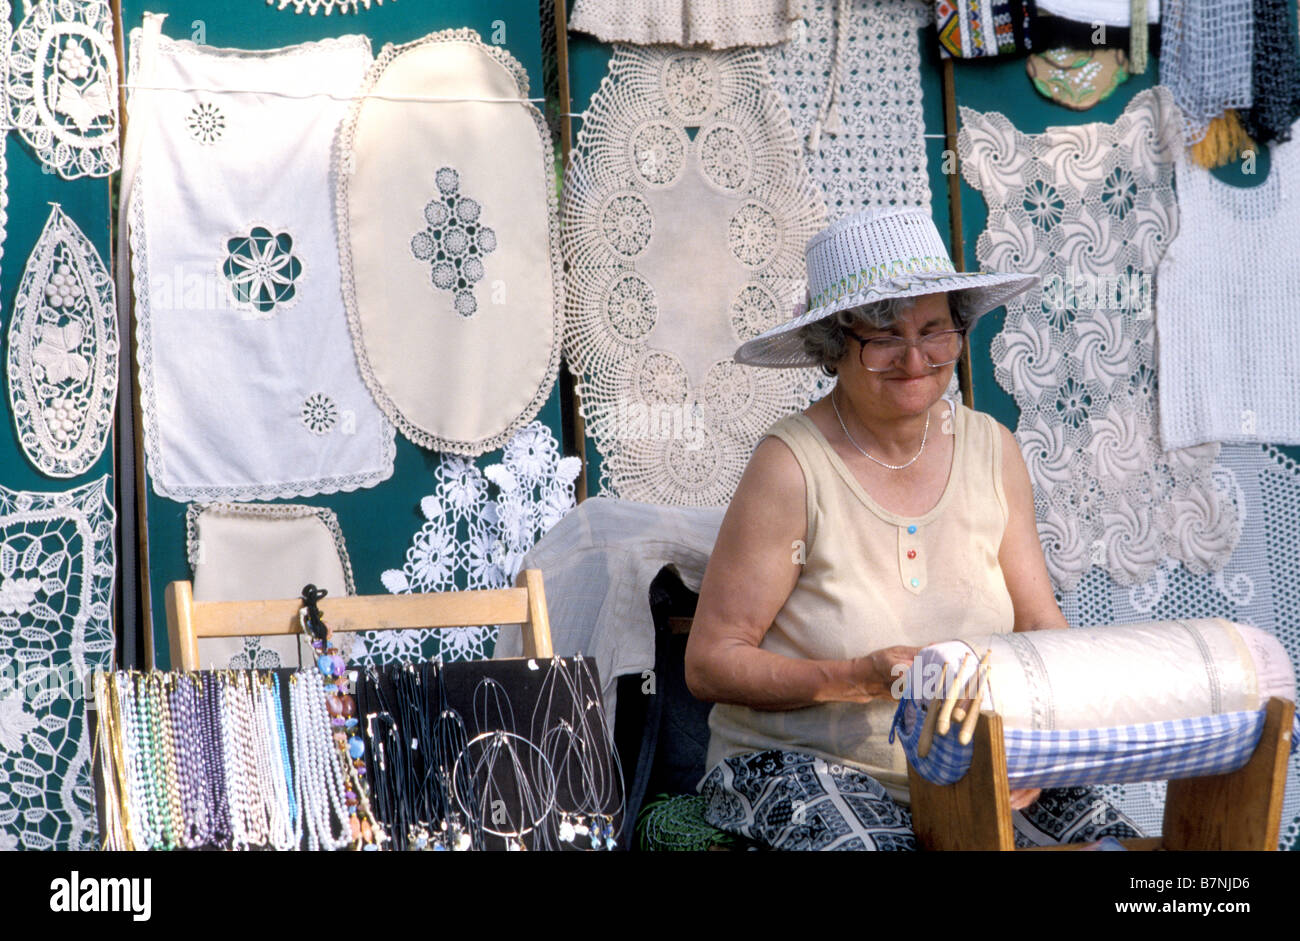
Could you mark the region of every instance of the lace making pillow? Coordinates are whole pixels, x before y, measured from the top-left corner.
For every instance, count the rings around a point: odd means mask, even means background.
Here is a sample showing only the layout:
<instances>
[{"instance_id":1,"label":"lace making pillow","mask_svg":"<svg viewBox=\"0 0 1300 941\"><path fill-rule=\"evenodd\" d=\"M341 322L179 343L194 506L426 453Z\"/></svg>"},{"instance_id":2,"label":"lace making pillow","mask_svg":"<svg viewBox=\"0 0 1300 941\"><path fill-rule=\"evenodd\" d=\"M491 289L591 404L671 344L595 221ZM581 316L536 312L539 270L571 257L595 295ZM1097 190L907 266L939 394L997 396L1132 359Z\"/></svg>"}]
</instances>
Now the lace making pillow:
<instances>
[{"instance_id":1,"label":"lace making pillow","mask_svg":"<svg viewBox=\"0 0 1300 941\"><path fill-rule=\"evenodd\" d=\"M423 447L472 456L497 448L536 415L553 387L558 370L562 282L551 140L540 111L527 101L528 81L523 66L502 48L485 45L474 30L448 30L402 46L386 46L371 69L341 133L336 180L343 290L357 355L367 384L383 411L406 436Z\"/></svg>"},{"instance_id":2,"label":"lace making pillow","mask_svg":"<svg viewBox=\"0 0 1300 941\"><path fill-rule=\"evenodd\" d=\"M141 142L129 207L146 454L155 492L179 500L256 500L370 487L392 475L395 434L363 384L348 333L338 271L338 251L329 177L334 134L371 60L368 39L352 36L262 52L216 49L135 30L131 71L138 86L131 100L131 133Z\"/></svg>"}]
</instances>

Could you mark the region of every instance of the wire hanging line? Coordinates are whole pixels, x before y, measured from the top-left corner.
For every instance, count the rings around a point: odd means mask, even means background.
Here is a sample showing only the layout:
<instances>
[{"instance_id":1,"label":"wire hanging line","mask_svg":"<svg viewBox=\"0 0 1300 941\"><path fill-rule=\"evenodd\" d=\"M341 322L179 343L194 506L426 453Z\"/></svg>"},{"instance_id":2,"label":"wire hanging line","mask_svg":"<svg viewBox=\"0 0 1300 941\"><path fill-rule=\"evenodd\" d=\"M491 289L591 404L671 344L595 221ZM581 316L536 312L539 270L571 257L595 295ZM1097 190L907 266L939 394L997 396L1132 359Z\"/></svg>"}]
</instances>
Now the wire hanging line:
<instances>
[{"instance_id":1,"label":"wire hanging line","mask_svg":"<svg viewBox=\"0 0 1300 941\"><path fill-rule=\"evenodd\" d=\"M290 92L280 90L245 88L224 88L197 86L153 85L128 82L121 86L129 90L155 91L185 93L230 94L262 95L301 100L323 97L338 101L351 101L365 99L374 99L397 102L428 103L454 103L458 102L491 103L536 103L545 102L546 98L500 97L410 96L369 93L348 95L322 91Z\"/></svg>"}]
</instances>

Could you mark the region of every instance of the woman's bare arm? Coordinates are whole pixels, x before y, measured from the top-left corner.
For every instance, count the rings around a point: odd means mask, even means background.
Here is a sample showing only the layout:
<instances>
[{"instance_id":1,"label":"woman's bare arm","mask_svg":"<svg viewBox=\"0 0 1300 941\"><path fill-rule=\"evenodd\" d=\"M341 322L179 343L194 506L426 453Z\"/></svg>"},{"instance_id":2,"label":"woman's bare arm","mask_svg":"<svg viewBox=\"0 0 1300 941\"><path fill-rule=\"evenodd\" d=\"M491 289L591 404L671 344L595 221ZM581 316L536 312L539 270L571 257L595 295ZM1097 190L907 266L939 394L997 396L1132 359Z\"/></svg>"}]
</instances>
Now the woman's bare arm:
<instances>
[{"instance_id":1,"label":"woman's bare arm","mask_svg":"<svg viewBox=\"0 0 1300 941\"><path fill-rule=\"evenodd\" d=\"M866 702L889 695L894 663L908 664L916 648L888 648L865 657L847 660L810 660L790 658L758 647L800 577L799 551L806 536L805 487L801 468L790 449L777 438L765 438L756 449L730 503L704 576L685 659L686 681L696 698L771 710L795 709L829 701Z\"/></svg>"}]
</instances>

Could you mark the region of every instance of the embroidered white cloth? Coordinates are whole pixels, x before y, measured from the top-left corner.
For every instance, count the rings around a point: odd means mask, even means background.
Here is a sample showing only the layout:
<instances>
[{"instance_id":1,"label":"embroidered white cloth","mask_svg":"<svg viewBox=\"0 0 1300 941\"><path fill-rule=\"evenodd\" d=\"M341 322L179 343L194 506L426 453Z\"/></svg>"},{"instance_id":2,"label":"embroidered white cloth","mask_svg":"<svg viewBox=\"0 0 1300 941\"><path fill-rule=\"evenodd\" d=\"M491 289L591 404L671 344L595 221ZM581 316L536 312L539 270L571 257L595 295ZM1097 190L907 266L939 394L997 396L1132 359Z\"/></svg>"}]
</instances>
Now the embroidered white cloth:
<instances>
[{"instance_id":1,"label":"embroidered white cloth","mask_svg":"<svg viewBox=\"0 0 1300 941\"><path fill-rule=\"evenodd\" d=\"M611 723L615 714L617 677L653 669L655 662L655 631L649 603L649 586L664 566L672 566L688 589L698 590L725 512L724 508L675 508L593 497L580 504L543 537L523 559L523 567L541 569L546 591L554 652L561 657L580 653L594 659L602 681L604 706ZM517 632L506 631L499 638L494 657L521 657L523 644Z\"/></svg>"},{"instance_id":2,"label":"embroidered white cloth","mask_svg":"<svg viewBox=\"0 0 1300 941\"><path fill-rule=\"evenodd\" d=\"M1246 188L1230 186L1182 156L1175 165L1181 229L1159 266L1156 323L1159 355L1161 440L1166 449L1188 447L1210 441L1300 444L1300 298L1283 282L1283 273L1300 270L1300 201L1293 189L1300 186L1300 140L1271 145L1268 175L1260 184Z\"/></svg>"},{"instance_id":3,"label":"embroidered white cloth","mask_svg":"<svg viewBox=\"0 0 1300 941\"><path fill-rule=\"evenodd\" d=\"M809 171L824 192L830 221L859 210L894 205L930 208L931 199L924 134L918 30L934 21L932 0L805 0L806 25L788 42L764 51L774 84L788 106Z\"/></svg>"},{"instance_id":4,"label":"embroidered white cloth","mask_svg":"<svg viewBox=\"0 0 1300 941\"><path fill-rule=\"evenodd\" d=\"M422 447L472 456L497 448L535 416L554 386L559 362L563 288L551 137L539 110L528 101L528 78L521 64L502 47L485 45L474 30L441 31L404 46L386 46L374 64L342 130L335 174L344 296L358 361L375 400L403 434Z\"/></svg>"},{"instance_id":5,"label":"embroidered white cloth","mask_svg":"<svg viewBox=\"0 0 1300 941\"><path fill-rule=\"evenodd\" d=\"M1254 5L1251 0L1165 0L1162 10L1160 55L1160 84L1168 88L1183 114L1183 131L1186 143L1191 144L1203 138L1211 120L1229 109L1245 110L1251 107L1254 40Z\"/></svg>"},{"instance_id":6,"label":"embroidered white cloth","mask_svg":"<svg viewBox=\"0 0 1300 941\"><path fill-rule=\"evenodd\" d=\"M402 567L385 571L381 578L386 589L393 594L510 587L523 565L524 553L574 505L574 482L581 468L578 457L562 457L555 437L541 421L534 421L518 431L502 451L501 462L481 469L466 457L446 455L435 471L436 490L420 502L420 510L426 521L413 537ZM424 659L465 660L489 658L498 632L497 626L484 625L432 630L392 630L360 633L351 657L356 662L385 663ZM502 640L521 635L513 626L502 633Z\"/></svg>"},{"instance_id":7,"label":"embroidered white cloth","mask_svg":"<svg viewBox=\"0 0 1300 941\"><path fill-rule=\"evenodd\" d=\"M337 9L340 14L350 12L356 13L363 9L371 9L372 0L265 0L268 5L278 2L278 9L283 10L292 5L295 13L301 13L306 9L312 16L321 11L328 16ZM384 0L373 0L375 5L382 6Z\"/></svg>"},{"instance_id":8,"label":"embroidered white cloth","mask_svg":"<svg viewBox=\"0 0 1300 941\"><path fill-rule=\"evenodd\" d=\"M29 459L47 476L72 477L86 472L102 454L113 424L118 382L118 325L113 281L94 247L77 225L55 204L25 267L18 289L9 330L8 394L21 446Z\"/></svg>"},{"instance_id":9,"label":"embroidered white cloth","mask_svg":"<svg viewBox=\"0 0 1300 941\"><path fill-rule=\"evenodd\" d=\"M667 505L719 506L728 502L755 443L775 420L807 404L820 374L815 370L764 369L736 364L732 356L740 343L788 319L805 289L804 245L825 221L822 201L801 162L787 110L772 87L763 59L756 51L702 52L619 46L607 76L593 97L564 183L563 232L568 275L565 353L576 375L587 429L602 454L602 494Z\"/></svg>"},{"instance_id":10,"label":"embroidered white cloth","mask_svg":"<svg viewBox=\"0 0 1300 941\"><path fill-rule=\"evenodd\" d=\"M180 500L259 500L372 487L392 474L395 434L365 387L352 350L341 293L329 174L333 136L371 60L368 39L357 35L263 52L217 49L159 36L154 45L137 29L132 41L134 89L130 104L130 133L142 146L129 209L137 307L141 397L148 468L156 493Z\"/></svg>"},{"instance_id":11,"label":"embroidered white cloth","mask_svg":"<svg viewBox=\"0 0 1300 941\"><path fill-rule=\"evenodd\" d=\"M193 573L193 593L196 601L231 601L297 598L308 583L327 590L333 596L355 594L352 567L336 514L328 508L289 504L190 504L186 516L188 557ZM263 669L308 664L314 661L307 641L289 636L251 636L242 638L201 638L198 643L201 668ZM342 648L352 638L341 635L337 638Z\"/></svg>"},{"instance_id":12,"label":"embroidered white cloth","mask_svg":"<svg viewBox=\"0 0 1300 941\"><path fill-rule=\"evenodd\" d=\"M702 45L718 49L741 46L762 46L782 42L790 38L802 13L804 0L575 0L568 22L569 30L593 34L603 41L645 44Z\"/></svg>"},{"instance_id":13,"label":"embroidered white cloth","mask_svg":"<svg viewBox=\"0 0 1300 941\"><path fill-rule=\"evenodd\" d=\"M119 167L117 115L118 107L117 58L113 43L114 19L108 0L38 0L27 12L11 40L2 46L7 55L6 98L8 119L48 169L69 180L85 176L106 177ZM0 38L8 39L10 4L5 1Z\"/></svg>"},{"instance_id":14,"label":"embroidered white cloth","mask_svg":"<svg viewBox=\"0 0 1300 941\"><path fill-rule=\"evenodd\" d=\"M85 712L91 673L112 668L113 652L114 513L108 500L109 479L105 477L65 492L14 491L0 487L0 677L0 797L0 850L96 850L97 826L91 770L92 738Z\"/></svg>"},{"instance_id":15,"label":"embroidered white cloth","mask_svg":"<svg viewBox=\"0 0 1300 941\"><path fill-rule=\"evenodd\" d=\"M1008 303L1006 322L991 348L997 382L1014 396L1020 412L1016 433L1034 484L1040 531L1049 572L1058 588L1069 591L1093 565L1103 566L1121 585L1141 583L1169 556L1200 572L1221 570L1239 539L1240 519L1230 496L1217 486L1211 470L1219 445L1164 451L1159 443L1152 311L1152 274L1178 226L1171 180L1173 159L1178 148L1177 119L1168 91L1159 87L1138 93L1115 124L1095 123L1049 128L1040 135L1023 135L1002 115L961 108L960 156L964 178L983 193L989 208L988 225L977 241L976 252L981 267L1039 273L1043 283Z\"/></svg>"}]
</instances>

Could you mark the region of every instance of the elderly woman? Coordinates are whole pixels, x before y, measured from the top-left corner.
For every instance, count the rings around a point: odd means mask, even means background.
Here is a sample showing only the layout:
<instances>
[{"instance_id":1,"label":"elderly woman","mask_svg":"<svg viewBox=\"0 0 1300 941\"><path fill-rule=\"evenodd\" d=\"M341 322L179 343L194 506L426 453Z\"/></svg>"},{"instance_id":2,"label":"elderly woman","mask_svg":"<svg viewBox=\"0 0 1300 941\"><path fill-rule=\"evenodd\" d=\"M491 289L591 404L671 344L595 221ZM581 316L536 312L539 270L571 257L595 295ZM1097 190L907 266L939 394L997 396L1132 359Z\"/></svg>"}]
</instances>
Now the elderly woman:
<instances>
[{"instance_id":1,"label":"elderly woman","mask_svg":"<svg viewBox=\"0 0 1300 941\"><path fill-rule=\"evenodd\" d=\"M756 448L728 509L705 574L686 655L686 679L695 696L716 703L710 715L709 773L701 787L713 824L778 848L914 849L907 808L907 773L901 747L888 741L898 681L921 645L1002 632L1065 628L1039 545L1029 473L1011 432L989 416L944 398L968 333L978 317L1029 287L1032 276L955 272L933 222L923 211L891 210L851 215L813 238L807 247L810 311L742 345L736 360L764 366L818 366L838 380L831 394L772 426ZM1023 844L1137 835L1127 819L1084 788L1053 792L1013 791L1017 840Z\"/></svg>"}]
</instances>

